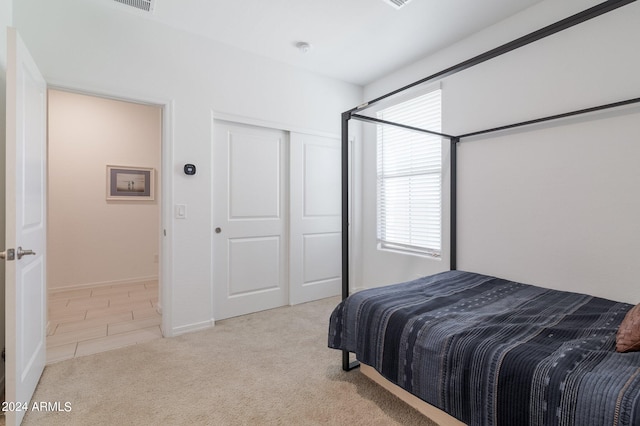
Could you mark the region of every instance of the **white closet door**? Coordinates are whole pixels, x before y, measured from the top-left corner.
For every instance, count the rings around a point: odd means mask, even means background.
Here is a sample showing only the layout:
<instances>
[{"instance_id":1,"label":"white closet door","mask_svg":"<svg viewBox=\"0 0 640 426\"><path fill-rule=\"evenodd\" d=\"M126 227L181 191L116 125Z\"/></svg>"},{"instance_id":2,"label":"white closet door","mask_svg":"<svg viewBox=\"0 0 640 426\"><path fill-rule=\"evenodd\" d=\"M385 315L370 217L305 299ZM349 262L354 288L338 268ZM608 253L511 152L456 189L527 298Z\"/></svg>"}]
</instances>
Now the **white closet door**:
<instances>
[{"instance_id":1,"label":"white closet door","mask_svg":"<svg viewBox=\"0 0 640 426\"><path fill-rule=\"evenodd\" d=\"M339 295L341 290L341 228L340 143L338 139L292 133L290 149L290 248L290 268L291 304L295 304L332 296Z\"/></svg>"},{"instance_id":2,"label":"white closet door","mask_svg":"<svg viewBox=\"0 0 640 426\"><path fill-rule=\"evenodd\" d=\"M287 222L287 134L281 131L215 120L213 133L214 175L213 235L215 316L217 320L287 305L289 300L287 262L288 247Z\"/></svg>"}]
</instances>

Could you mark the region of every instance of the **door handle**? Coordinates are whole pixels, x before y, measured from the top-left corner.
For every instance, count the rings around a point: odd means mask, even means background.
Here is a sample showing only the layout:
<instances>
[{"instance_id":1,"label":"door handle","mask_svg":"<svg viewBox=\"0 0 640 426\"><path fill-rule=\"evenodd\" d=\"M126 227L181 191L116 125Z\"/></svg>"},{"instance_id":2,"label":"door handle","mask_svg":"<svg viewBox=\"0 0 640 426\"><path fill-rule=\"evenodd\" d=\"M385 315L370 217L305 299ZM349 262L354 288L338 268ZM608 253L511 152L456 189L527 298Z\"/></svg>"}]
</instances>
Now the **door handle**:
<instances>
[{"instance_id":1,"label":"door handle","mask_svg":"<svg viewBox=\"0 0 640 426\"><path fill-rule=\"evenodd\" d=\"M11 248L4 251L0 252L0 259L4 259L10 261L11 261L15 259L15 250Z\"/></svg>"},{"instance_id":2,"label":"door handle","mask_svg":"<svg viewBox=\"0 0 640 426\"><path fill-rule=\"evenodd\" d=\"M36 254L33 250L29 249L23 250L22 247L18 247L16 251L16 255L18 259L21 259L23 256L28 255L36 255Z\"/></svg>"}]
</instances>

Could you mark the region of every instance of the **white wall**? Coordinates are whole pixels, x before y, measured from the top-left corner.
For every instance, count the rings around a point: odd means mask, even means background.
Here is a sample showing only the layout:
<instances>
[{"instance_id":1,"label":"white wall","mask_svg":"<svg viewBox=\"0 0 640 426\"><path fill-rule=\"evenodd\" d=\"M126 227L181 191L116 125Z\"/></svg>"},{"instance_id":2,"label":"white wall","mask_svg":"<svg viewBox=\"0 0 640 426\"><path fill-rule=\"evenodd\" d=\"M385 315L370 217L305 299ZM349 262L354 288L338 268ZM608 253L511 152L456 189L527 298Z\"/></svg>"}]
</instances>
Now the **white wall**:
<instances>
[{"instance_id":1,"label":"white wall","mask_svg":"<svg viewBox=\"0 0 640 426\"><path fill-rule=\"evenodd\" d=\"M158 279L158 264L154 256L159 255L160 221L160 184L162 112L161 107L127 102L50 89L48 97L48 156L49 176L47 285L49 290L100 284L115 284ZM106 164L120 166L150 167L156 171L154 201L122 201L106 200Z\"/></svg>"},{"instance_id":2,"label":"white wall","mask_svg":"<svg viewBox=\"0 0 640 426\"><path fill-rule=\"evenodd\" d=\"M214 316L212 299L211 234L212 209L211 186L211 111L277 123L301 129L339 134L340 113L361 101L362 88L300 70L172 29L108 6L107 2L62 0L54 2L46 0L22 0L15 3L15 24L48 81L59 85L143 99L158 99L172 102L172 130L167 139L172 142L169 176L170 184L165 193L170 204L186 204L188 209L188 219L164 222L173 249L164 257L171 261L169 275L171 294L165 294L164 317L170 319L169 334L210 325ZM182 173L184 163L196 163L198 174L189 178Z\"/></svg>"},{"instance_id":3,"label":"white wall","mask_svg":"<svg viewBox=\"0 0 640 426\"><path fill-rule=\"evenodd\" d=\"M634 303L640 301L640 288L637 283L640 265L636 258L640 250L639 233L640 197L636 197L640 173L637 161L640 157L637 135L640 130L640 107L614 114L610 113L522 130L464 142L459 147L459 205L458 268L500 276L542 286L583 292ZM640 38L640 4L635 3L443 80L443 107L444 133L457 134L640 96L640 57L637 53L637 42ZM365 88L365 98L369 99L443 69L598 3L574 0L565 2L546 1L449 48L393 74ZM364 190L363 211L371 213L364 216L363 285L372 286L411 278L420 271L431 272L448 269L448 261L437 262L379 252L375 248L375 143L365 144L363 158ZM367 125L365 137L374 138L374 130ZM444 236L448 235L448 225L445 220Z\"/></svg>"}]
</instances>

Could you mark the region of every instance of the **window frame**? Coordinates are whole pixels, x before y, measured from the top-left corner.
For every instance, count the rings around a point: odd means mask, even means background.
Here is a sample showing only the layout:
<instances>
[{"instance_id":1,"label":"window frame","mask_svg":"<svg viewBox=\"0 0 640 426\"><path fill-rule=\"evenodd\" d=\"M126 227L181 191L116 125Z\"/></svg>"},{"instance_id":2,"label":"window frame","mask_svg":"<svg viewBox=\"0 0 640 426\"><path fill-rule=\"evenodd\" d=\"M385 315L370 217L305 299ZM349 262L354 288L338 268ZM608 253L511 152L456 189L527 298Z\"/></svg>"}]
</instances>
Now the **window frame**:
<instances>
[{"instance_id":1,"label":"window frame","mask_svg":"<svg viewBox=\"0 0 640 426\"><path fill-rule=\"evenodd\" d=\"M442 256L443 218L443 137L435 135L403 129L399 132L412 132L411 138L415 138L414 144L429 143L433 147L426 149L428 156L437 154L437 162L425 160L429 164L420 166L395 175L384 172L384 150L382 146L384 142L384 129L393 126L380 124L376 128L376 241L378 250L394 252L440 260ZM388 237L391 226L388 224L389 211L383 212L384 207L389 204L389 189L382 190L382 185L392 179L406 177L409 183L414 177L418 179L428 177L432 178L437 175L436 183L425 182L422 189L427 188L426 194L433 194L432 190L437 190L437 202L430 202L431 210L424 226L417 226L415 217L410 220L409 228L401 238ZM440 83L406 97L377 111L376 118L440 132L442 125L442 89ZM385 111L396 110L404 104L416 103L419 99L434 94L436 91L438 96L436 102L421 106L427 108L437 106L437 124L420 122L413 122L405 117L385 117ZM414 230L418 230L429 237L413 238ZM421 197L419 195L412 199L414 204ZM429 208L416 211L417 216ZM405 193L411 193L411 189L403 189ZM413 111L413 107L407 106L407 111ZM433 207L437 208L437 213L433 213ZM420 240L417 244L411 241ZM421 193L424 198L426 193ZM434 145L438 147L436 151ZM409 205L413 206L409 200Z\"/></svg>"}]
</instances>

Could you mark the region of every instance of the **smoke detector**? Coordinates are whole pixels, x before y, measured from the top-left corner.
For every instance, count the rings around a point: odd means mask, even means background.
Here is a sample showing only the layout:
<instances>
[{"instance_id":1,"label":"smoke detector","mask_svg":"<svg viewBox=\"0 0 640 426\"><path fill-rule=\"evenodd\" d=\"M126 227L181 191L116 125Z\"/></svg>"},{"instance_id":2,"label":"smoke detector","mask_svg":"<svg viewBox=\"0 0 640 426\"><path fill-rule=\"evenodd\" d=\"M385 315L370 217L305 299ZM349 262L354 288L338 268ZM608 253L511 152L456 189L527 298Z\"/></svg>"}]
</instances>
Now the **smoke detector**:
<instances>
[{"instance_id":1,"label":"smoke detector","mask_svg":"<svg viewBox=\"0 0 640 426\"><path fill-rule=\"evenodd\" d=\"M155 0L114 0L115 2L135 8L145 12L152 13L154 9L155 4Z\"/></svg>"},{"instance_id":2,"label":"smoke detector","mask_svg":"<svg viewBox=\"0 0 640 426\"><path fill-rule=\"evenodd\" d=\"M301 53L305 54L309 52L312 48L312 46L310 43L306 42L299 42L295 45Z\"/></svg>"},{"instance_id":3,"label":"smoke detector","mask_svg":"<svg viewBox=\"0 0 640 426\"><path fill-rule=\"evenodd\" d=\"M412 0L383 0L383 1L397 10L409 3Z\"/></svg>"}]
</instances>

